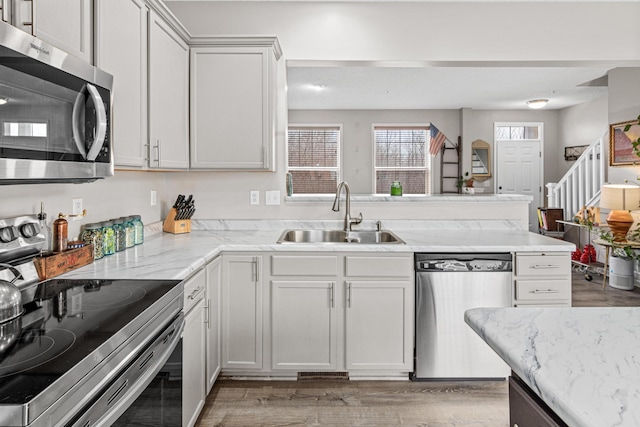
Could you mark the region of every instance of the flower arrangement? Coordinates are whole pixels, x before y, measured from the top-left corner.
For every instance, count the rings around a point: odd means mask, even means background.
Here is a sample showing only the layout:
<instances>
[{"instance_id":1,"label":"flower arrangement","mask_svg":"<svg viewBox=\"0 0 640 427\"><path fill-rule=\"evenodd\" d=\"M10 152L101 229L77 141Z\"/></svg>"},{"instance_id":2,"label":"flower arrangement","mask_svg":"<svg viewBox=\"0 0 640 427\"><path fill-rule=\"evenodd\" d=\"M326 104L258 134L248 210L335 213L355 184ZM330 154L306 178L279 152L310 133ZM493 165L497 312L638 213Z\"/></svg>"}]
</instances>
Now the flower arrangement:
<instances>
[{"instance_id":1,"label":"flower arrangement","mask_svg":"<svg viewBox=\"0 0 640 427\"><path fill-rule=\"evenodd\" d=\"M464 186L471 188L473 187L473 184L475 180L475 178L469 176L469 172L467 170L464 175L462 175L459 177L456 185L458 189L460 189Z\"/></svg>"}]
</instances>

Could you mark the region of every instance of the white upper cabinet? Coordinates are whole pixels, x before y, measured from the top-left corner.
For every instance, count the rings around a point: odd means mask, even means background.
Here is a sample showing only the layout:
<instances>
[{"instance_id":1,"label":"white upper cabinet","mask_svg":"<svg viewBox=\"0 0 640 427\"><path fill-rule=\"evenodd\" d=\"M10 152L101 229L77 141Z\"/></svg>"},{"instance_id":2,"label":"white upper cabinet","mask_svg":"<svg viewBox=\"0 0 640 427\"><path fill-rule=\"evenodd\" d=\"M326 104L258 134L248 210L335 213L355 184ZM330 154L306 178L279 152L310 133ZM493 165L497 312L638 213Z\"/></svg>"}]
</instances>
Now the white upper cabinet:
<instances>
[{"instance_id":1,"label":"white upper cabinet","mask_svg":"<svg viewBox=\"0 0 640 427\"><path fill-rule=\"evenodd\" d=\"M93 63L92 35L93 31L92 22L93 24L92 0L33 0L33 35L63 50L88 62Z\"/></svg>"},{"instance_id":2,"label":"white upper cabinet","mask_svg":"<svg viewBox=\"0 0 640 427\"><path fill-rule=\"evenodd\" d=\"M152 11L150 15L149 26L149 162L149 168L160 169L189 169L189 151L188 126L189 106L188 102L189 90L189 48L186 42L163 20Z\"/></svg>"},{"instance_id":3,"label":"white upper cabinet","mask_svg":"<svg viewBox=\"0 0 640 427\"><path fill-rule=\"evenodd\" d=\"M113 90L114 96L112 111L112 138L114 145L114 158L116 166L123 167L143 168L146 164L147 152L145 144L147 140L147 33L148 9L143 0L97 0L95 4L96 42L96 65L114 76Z\"/></svg>"},{"instance_id":4,"label":"white upper cabinet","mask_svg":"<svg viewBox=\"0 0 640 427\"><path fill-rule=\"evenodd\" d=\"M191 116L190 125L191 169L242 170L275 170L275 154L276 68L276 62L281 54L277 38L226 39L222 41L210 39L197 41L190 54L191 68Z\"/></svg>"}]
</instances>

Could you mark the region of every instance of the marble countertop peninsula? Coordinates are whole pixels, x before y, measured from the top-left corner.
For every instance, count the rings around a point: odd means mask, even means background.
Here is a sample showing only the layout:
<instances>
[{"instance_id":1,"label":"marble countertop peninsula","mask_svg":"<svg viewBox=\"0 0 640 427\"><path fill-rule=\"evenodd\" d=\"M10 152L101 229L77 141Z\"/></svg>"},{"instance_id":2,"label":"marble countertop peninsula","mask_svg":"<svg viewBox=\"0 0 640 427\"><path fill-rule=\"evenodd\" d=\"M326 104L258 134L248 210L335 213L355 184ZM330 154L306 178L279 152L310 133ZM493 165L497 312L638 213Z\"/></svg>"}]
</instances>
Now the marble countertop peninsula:
<instances>
[{"instance_id":1,"label":"marble countertop peninsula","mask_svg":"<svg viewBox=\"0 0 640 427\"><path fill-rule=\"evenodd\" d=\"M465 320L506 362L521 379L570 426L640 426L640 307L558 308L519 308L480 308L468 310L465 315Z\"/></svg>"},{"instance_id":2,"label":"marble countertop peninsula","mask_svg":"<svg viewBox=\"0 0 640 427\"><path fill-rule=\"evenodd\" d=\"M130 278L163 279L185 279L222 252L292 251L305 252L393 252L397 253L430 252L504 252L527 251L572 251L576 248L570 243L517 229L517 225L508 221L433 221L387 220L382 223L383 229L390 230L404 240L407 244L357 244L349 243L327 244L278 244L277 240L285 229L342 229L342 221L310 221L286 220L282 221L256 220L192 220L192 232L178 235L161 232L162 225L158 223L146 227L147 233L143 244L101 259L87 266L66 273L65 277L109 279ZM356 229L375 229L375 222L366 221Z\"/></svg>"}]
</instances>

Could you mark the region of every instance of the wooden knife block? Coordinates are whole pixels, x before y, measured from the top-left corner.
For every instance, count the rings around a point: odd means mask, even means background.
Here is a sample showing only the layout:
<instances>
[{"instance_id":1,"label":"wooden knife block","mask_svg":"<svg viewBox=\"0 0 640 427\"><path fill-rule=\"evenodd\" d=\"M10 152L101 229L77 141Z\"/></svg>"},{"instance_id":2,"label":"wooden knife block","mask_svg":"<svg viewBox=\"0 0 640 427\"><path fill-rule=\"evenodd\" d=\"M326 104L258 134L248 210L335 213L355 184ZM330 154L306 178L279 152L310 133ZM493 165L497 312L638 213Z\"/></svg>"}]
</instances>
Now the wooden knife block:
<instances>
[{"instance_id":1,"label":"wooden knife block","mask_svg":"<svg viewBox=\"0 0 640 427\"><path fill-rule=\"evenodd\" d=\"M174 234L178 234L187 233L191 232L191 219L181 220L177 220L175 219L177 212L175 208L171 208L171 209L163 224L163 231L168 232Z\"/></svg>"}]
</instances>

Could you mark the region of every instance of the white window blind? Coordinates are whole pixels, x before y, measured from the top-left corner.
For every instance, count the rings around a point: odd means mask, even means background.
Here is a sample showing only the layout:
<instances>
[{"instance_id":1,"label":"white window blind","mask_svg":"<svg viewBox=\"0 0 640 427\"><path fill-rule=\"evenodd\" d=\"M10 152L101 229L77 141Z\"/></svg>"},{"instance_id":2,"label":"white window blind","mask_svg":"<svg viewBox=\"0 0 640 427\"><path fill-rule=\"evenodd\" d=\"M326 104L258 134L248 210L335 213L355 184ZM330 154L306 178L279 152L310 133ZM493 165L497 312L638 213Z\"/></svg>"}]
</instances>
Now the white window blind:
<instances>
[{"instance_id":1,"label":"white window blind","mask_svg":"<svg viewBox=\"0 0 640 427\"><path fill-rule=\"evenodd\" d=\"M429 126L381 126L375 125L374 130L375 162L374 166L375 184L375 192L381 194L389 194L392 181L400 181L403 188L403 194L430 194L431 159L428 153L429 131Z\"/></svg>"},{"instance_id":2,"label":"white window blind","mask_svg":"<svg viewBox=\"0 0 640 427\"><path fill-rule=\"evenodd\" d=\"M292 174L293 186L293 194L328 194L335 193L337 185L340 179L340 172L339 168L340 162L339 156L340 152L340 126L314 125L297 125L288 127L288 172Z\"/></svg>"}]
</instances>

